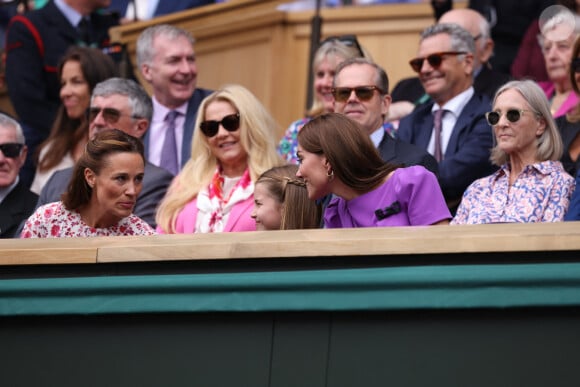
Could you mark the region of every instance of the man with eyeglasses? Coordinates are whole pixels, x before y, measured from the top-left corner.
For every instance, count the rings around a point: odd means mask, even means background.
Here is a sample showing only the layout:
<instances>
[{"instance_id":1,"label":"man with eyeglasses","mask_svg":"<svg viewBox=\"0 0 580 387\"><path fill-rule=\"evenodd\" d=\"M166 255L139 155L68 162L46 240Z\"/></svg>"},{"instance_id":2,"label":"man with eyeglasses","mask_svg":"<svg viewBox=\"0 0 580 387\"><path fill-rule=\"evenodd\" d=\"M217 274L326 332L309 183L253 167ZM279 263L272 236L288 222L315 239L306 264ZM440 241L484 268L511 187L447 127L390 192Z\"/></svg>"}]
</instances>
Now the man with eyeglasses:
<instances>
[{"instance_id":1,"label":"man with eyeglasses","mask_svg":"<svg viewBox=\"0 0 580 387\"><path fill-rule=\"evenodd\" d=\"M4 114L0 113L0 238L10 238L14 237L20 223L24 221L33 213L38 196L30 191L19 178L19 172L25 161L27 153L27 149L22 129L18 122Z\"/></svg>"},{"instance_id":2,"label":"man with eyeglasses","mask_svg":"<svg viewBox=\"0 0 580 387\"><path fill-rule=\"evenodd\" d=\"M131 80L119 78L111 78L96 85L91 98L90 106L87 112L89 123L89 138L94 137L96 133L104 130L117 129L138 138L142 138L148 129L152 114L152 104L150 98L140 85ZM134 209L134 213L153 227L156 227L155 216L156 207L162 199L173 177L174 176L164 169L147 162L145 166L145 171L142 190L138 198ZM73 168L55 172L43 188L37 206L60 200L60 196L65 192L71 177Z\"/></svg>"},{"instance_id":3,"label":"man with eyeglasses","mask_svg":"<svg viewBox=\"0 0 580 387\"><path fill-rule=\"evenodd\" d=\"M471 9L463 8L461 9L454 9L444 13L437 23L454 23L470 32L475 42L474 68L473 72L474 80L473 86L476 93L485 94L492 100L496 90L510 80L510 75L494 70L488 62L493 55L494 43L491 37L489 23L480 13ZM426 102L431 98L426 93L418 76L400 80L393 89L391 94L393 102L389 119L399 119L410 113L416 105Z\"/></svg>"},{"instance_id":4,"label":"man with eyeglasses","mask_svg":"<svg viewBox=\"0 0 580 387\"><path fill-rule=\"evenodd\" d=\"M385 118L388 112L391 99L387 92L388 88L388 77L385 71L381 67L365 58L351 58L338 65L333 82L334 111L343 114L360 124L367 132L385 162L407 166L414 165L422 165L437 175L437 163L433 157L425 151L415 146L393 138L386 129Z\"/></svg>"},{"instance_id":5,"label":"man with eyeglasses","mask_svg":"<svg viewBox=\"0 0 580 387\"><path fill-rule=\"evenodd\" d=\"M456 209L466 188L476 179L491 174L495 169L489 161L490 151L493 145L492 132L485 118L485 113L491 110L491 103L487 96L475 93L473 86L473 70L475 46L473 38L469 32L455 24L438 24L427 28L422 32L417 58L411 60L410 65L419 75L421 82L431 101L418 106L413 112L400 121L397 136L402 140L418 146L432 154L438 162L439 181L444 195L452 212Z\"/></svg>"},{"instance_id":6,"label":"man with eyeglasses","mask_svg":"<svg viewBox=\"0 0 580 387\"><path fill-rule=\"evenodd\" d=\"M144 139L146 159L156 165L164 168L176 175L191 156L191 146L198 107L203 99L209 95L211 91L197 87L197 68L194 47L194 38L185 30L166 24L162 24L147 28L140 35L137 41L137 61L143 77L152 86L153 100L153 116L150 129Z\"/></svg>"}]
</instances>

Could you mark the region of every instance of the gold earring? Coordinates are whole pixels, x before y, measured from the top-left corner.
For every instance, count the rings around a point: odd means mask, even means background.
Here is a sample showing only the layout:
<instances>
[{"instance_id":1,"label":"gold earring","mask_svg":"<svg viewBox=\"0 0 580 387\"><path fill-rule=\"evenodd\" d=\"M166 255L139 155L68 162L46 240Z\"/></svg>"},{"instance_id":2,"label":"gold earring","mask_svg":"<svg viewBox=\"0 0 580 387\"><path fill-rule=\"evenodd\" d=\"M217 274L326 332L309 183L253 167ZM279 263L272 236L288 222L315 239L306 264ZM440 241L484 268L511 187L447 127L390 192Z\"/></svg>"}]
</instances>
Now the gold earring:
<instances>
[{"instance_id":1,"label":"gold earring","mask_svg":"<svg viewBox=\"0 0 580 387\"><path fill-rule=\"evenodd\" d=\"M334 177L334 172L331 168L329 172L328 170L326 174L329 179L329 181L332 181Z\"/></svg>"}]
</instances>

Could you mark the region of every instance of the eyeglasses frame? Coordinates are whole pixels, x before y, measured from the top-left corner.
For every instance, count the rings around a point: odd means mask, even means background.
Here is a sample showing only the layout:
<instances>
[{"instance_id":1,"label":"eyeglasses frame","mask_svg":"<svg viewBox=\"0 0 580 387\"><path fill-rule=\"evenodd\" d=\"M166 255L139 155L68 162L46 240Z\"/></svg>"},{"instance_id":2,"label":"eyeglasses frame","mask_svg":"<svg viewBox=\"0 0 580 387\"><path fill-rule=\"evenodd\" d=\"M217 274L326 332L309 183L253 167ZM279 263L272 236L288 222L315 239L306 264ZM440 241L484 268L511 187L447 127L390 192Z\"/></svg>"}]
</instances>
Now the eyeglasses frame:
<instances>
[{"instance_id":1,"label":"eyeglasses frame","mask_svg":"<svg viewBox=\"0 0 580 387\"><path fill-rule=\"evenodd\" d=\"M443 62L445 56L453 55L457 56L462 55L467 55L471 53L464 51L441 51L443 52L438 52L430 54L425 57L417 57L410 60L409 64L415 73L420 73L423 66L425 59L429 64L429 65L435 69L439 68ZM441 60L438 65L433 65L429 59L431 57L440 57ZM420 61L420 63L417 67L415 70L415 66L413 62Z\"/></svg>"},{"instance_id":2,"label":"eyeglasses frame","mask_svg":"<svg viewBox=\"0 0 580 387\"><path fill-rule=\"evenodd\" d=\"M331 88L331 93L337 102L346 102L352 94L353 90L355 93L356 97L362 101L367 101L371 99L374 94L375 89L376 90L382 95L386 94L387 93L377 86L373 85L363 85L365 86L349 87L335 87ZM358 89L370 89L373 93L368 99L364 99L360 97L356 91ZM336 97L336 92L340 89L349 89L349 93L346 99L342 100L341 100Z\"/></svg>"}]
</instances>

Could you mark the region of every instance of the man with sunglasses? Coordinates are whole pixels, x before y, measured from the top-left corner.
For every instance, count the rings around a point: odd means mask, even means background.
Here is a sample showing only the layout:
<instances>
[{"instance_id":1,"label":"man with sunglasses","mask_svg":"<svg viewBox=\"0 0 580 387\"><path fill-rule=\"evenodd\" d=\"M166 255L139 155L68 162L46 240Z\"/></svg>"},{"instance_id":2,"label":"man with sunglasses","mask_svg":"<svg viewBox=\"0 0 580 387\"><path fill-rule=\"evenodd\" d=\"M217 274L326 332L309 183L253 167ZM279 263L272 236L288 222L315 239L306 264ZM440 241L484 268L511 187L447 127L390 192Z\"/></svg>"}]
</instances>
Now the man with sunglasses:
<instances>
[{"instance_id":1,"label":"man with sunglasses","mask_svg":"<svg viewBox=\"0 0 580 387\"><path fill-rule=\"evenodd\" d=\"M489 61L493 54L494 42L491 37L489 23L480 13L471 9L463 8L461 9L454 9L444 13L437 23L454 23L470 32L475 41L475 53L473 61L473 67L474 81L473 86L476 93L485 94L492 100L497 89L510 80L510 75L495 70L490 66ZM399 119L410 113L416 105L426 102L431 98L425 91L418 76L400 80L393 89L391 94L393 102L389 119Z\"/></svg>"},{"instance_id":2,"label":"man with sunglasses","mask_svg":"<svg viewBox=\"0 0 580 387\"><path fill-rule=\"evenodd\" d=\"M117 129L138 138L142 138L147 131L152 115L152 104L150 98L142 87L132 80L117 78L112 78L98 84L93 91L90 106L87 112L89 122L89 137L92 138L97 133L104 130ZM134 213L153 227L155 227L155 211L157 206L162 199L173 177L169 172L148 162L146 162L142 190L138 198L134 209ZM60 196L65 192L71 177L73 168L55 172L43 188L37 206L60 200Z\"/></svg>"},{"instance_id":3,"label":"man with sunglasses","mask_svg":"<svg viewBox=\"0 0 580 387\"><path fill-rule=\"evenodd\" d=\"M144 79L152 86L153 98L153 116L150 129L144 139L146 159L153 163L168 170L175 175L180 171L182 167L191 157L191 146L198 107L203 99L209 95L211 91L196 87L197 83L197 68L194 47L194 39L188 31L166 24L162 24L147 28L140 35L137 41L137 61Z\"/></svg>"},{"instance_id":4,"label":"man with sunglasses","mask_svg":"<svg viewBox=\"0 0 580 387\"><path fill-rule=\"evenodd\" d=\"M454 212L461 199L464 190L476 179L491 174L495 169L489 161L490 151L493 145L492 134L484 114L491 109L491 102L487 96L475 93L473 86L474 40L470 33L456 24L438 24L425 29L421 35L418 57L410 61L412 68L419 73L420 80L431 101L418 106L412 113L400 121L397 136L402 140L416 145L432 154L438 162L439 182L450 209Z\"/></svg>"},{"instance_id":5,"label":"man with sunglasses","mask_svg":"<svg viewBox=\"0 0 580 387\"><path fill-rule=\"evenodd\" d=\"M10 238L14 237L20 223L24 221L33 213L38 196L30 191L19 178L19 172L25 161L27 153L27 148L25 144L25 139L20 124L11 118L4 114L0 113L0 238Z\"/></svg>"},{"instance_id":6,"label":"man with sunglasses","mask_svg":"<svg viewBox=\"0 0 580 387\"><path fill-rule=\"evenodd\" d=\"M437 163L433 157L422 149L394 138L387 133L385 121L391 100L387 93L388 87L388 77L384 69L365 58L350 58L338 65L333 82L334 111L345 115L360 124L366 131L377 148L385 162L407 166L414 165L422 165L437 175Z\"/></svg>"}]
</instances>

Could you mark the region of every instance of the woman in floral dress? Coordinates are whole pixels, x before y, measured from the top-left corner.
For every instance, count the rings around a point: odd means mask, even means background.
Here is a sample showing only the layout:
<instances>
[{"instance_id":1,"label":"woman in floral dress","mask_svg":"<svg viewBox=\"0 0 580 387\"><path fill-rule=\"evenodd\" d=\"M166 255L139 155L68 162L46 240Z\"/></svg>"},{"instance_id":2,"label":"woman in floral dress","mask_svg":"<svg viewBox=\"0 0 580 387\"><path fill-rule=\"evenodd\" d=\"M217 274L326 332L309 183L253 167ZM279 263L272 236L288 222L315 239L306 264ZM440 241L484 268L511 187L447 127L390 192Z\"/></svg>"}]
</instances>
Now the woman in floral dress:
<instances>
[{"instance_id":1,"label":"woman in floral dress","mask_svg":"<svg viewBox=\"0 0 580 387\"><path fill-rule=\"evenodd\" d=\"M21 234L21 238L45 238L135 235L151 235L155 232L148 224L132 213L137 197L141 191L145 163L143 146L141 141L121 131L115 129L100 132L88 143L84 152L75 166L72 179L61 201L47 204L38 208L28 219Z\"/></svg>"}]
</instances>

